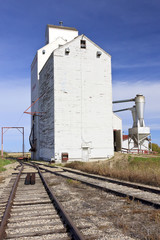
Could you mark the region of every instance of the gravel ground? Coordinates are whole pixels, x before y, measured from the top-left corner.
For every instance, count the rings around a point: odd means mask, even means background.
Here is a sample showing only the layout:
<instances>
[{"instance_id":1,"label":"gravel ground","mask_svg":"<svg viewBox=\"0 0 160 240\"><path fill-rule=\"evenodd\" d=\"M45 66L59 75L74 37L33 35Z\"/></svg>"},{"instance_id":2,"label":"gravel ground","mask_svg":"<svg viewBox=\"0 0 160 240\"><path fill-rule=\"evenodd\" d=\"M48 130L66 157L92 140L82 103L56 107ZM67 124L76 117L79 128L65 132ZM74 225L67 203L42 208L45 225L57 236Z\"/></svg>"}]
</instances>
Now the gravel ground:
<instances>
[{"instance_id":1,"label":"gravel ground","mask_svg":"<svg viewBox=\"0 0 160 240\"><path fill-rule=\"evenodd\" d=\"M18 172L16 171L18 170L14 170L19 164L20 163L16 162L5 166L6 170L6 171L1 172L0 175L0 181L1 179L0 184L0 196L1 196L5 188L8 184L11 179L12 175L12 173Z\"/></svg>"},{"instance_id":2,"label":"gravel ground","mask_svg":"<svg viewBox=\"0 0 160 240\"><path fill-rule=\"evenodd\" d=\"M77 181L67 180L61 177L58 177L48 173L44 174L56 195L71 217L88 240L96 239L101 240L131 240L135 239L154 240L160 240L160 211L144 205L131 201L128 199L121 198L84 185ZM2 182L0 180L0 196L2 195L3 191L10 181L12 173L17 171L13 169L19 164L17 162L6 166L7 170L1 173L0 174L0 178ZM62 235L63 234L57 235L56 239L68 239L66 234ZM43 238L45 239L53 239L53 235L49 234ZM42 238L37 236L29 239L44 239ZM29 238L23 237L22 239L27 239ZM28 216L24 216L25 220Z\"/></svg>"},{"instance_id":3,"label":"gravel ground","mask_svg":"<svg viewBox=\"0 0 160 240\"><path fill-rule=\"evenodd\" d=\"M25 184L25 179L27 175L26 174L22 174L20 178L20 182L19 182L11 211L6 230L7 239L49 239L56 240L61 239L66 240L70 239L62 222L60 219L58 214L50 200L46 191L42 183L38 174L36 174L35 183L34 185L30 184ZM27 173L34 170L36 172L35 170L25 166L25 168L23 172Z\"/></svg>"},{"instance_id":4,"label":"gravel ground","mask_svg":"<svg viewBox=\"0 0 160 240\"><path fill-rule=\"evenodd\" d=\"M146 206L140 203L136 203L126 198L121 198L96 189L90 187L80 183L80 182L55 176L45 172L45 176L47 179L54 192L71 217L77 224L80 228L84 235L89 239L94 239L125 240L137 239L152 240L160 240L160 211L148 206ZM84 226L82 229L82 225Z\"/></svg>"},{"instance_id":5,"label":"gravel ground","mask_svg":"<svg viewBox=\"0 0 160 240\"><path fill-rule=\"evenodd\" d=\"M132 195L136 198L141 198L145 200L151 201L156 204L159 204L160 202L160 195L137 189L133 189L132 187L125 186L112 183L105 181L101 181L97 179L90 178L83 176L68 172L61 172L62 175L70 177L77 178L75 179L86 181L95 184L99 186L105 187L109 189L124 193L127 195L131 194Z\"/></svg>"}]
</instances>

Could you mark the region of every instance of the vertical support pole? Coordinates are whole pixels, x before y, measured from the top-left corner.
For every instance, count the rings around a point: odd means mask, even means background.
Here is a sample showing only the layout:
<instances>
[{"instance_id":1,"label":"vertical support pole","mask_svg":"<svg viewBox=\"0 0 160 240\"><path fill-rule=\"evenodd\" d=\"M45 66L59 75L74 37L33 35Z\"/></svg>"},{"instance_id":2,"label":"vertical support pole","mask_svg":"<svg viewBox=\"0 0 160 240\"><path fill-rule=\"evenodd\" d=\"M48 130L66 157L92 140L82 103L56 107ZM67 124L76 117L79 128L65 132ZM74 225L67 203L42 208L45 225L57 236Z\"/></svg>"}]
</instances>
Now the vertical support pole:
<instances>
[{"instance_id":1,"label":"vertical support pole","mask_svg":"<svg viewBox=\"0 0 160 240\"><path fill-rule=\"evenodd\" d=\"M1 142L1 156L3 160L3 127L0 129L2 129Z\"/></svg>"},{"instance_id":2,"label":"vertical support pole","mask_svg":"<svg viewBox=\"0 0 160 240\"><path fill-rule=\"evenodd\" d=\"M24 156L24 127L22 128L23 140L23 158Z\"/></svg>"},{"instance_id":3,"label":"vertical support pole","mask_svg":"<svg viewBox=\"0 0 160 240\"><path fill-rule=\"evenodd\" d=\"M34 130L35 124L35 115L33 115L33 121L32 119L33 123L33 145L34 143L34 138L35 140L34 132L35 128Z\"/></svg>"},{"instance_id":4,"label":"vertical support pole","mask_svg":"<svg viewBox=\"0 0 160 240\"><path fill-rule=\"evenodd\" d=\"M138 155L140 152L140 143L139 138L139 134L137 132L138 145Z\"/></svg>"}]
</instances>

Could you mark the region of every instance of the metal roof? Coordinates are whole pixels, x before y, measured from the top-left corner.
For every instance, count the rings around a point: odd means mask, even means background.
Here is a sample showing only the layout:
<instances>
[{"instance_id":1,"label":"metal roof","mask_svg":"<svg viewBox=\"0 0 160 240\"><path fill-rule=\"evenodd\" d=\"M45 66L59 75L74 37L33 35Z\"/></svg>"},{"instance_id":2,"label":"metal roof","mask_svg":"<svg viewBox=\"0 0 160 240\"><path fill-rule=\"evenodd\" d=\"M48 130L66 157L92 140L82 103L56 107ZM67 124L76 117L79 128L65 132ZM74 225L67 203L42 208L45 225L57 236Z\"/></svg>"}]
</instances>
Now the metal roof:
<instances>
[{"instance_id":1,"label":"metal roof","mask_svg":"<svg viewBox=\"0 0 160 240\"><path fill-rule=\"evenodd\" d=\"M123 141L128 139L129 138L128 135L123 135Z\"/></svg>"},{"instance_id":2,"label":"metal roof","mask_svg":"<svg viewBox=\"0 0 160 240\"><path fill-rule=\"evenodd\" d=\"M60 26L47 24L48 29L49 27L51 28L55 28L67 30L79 31L75 28L71 27Z\"/></svg>"}]
</instances>

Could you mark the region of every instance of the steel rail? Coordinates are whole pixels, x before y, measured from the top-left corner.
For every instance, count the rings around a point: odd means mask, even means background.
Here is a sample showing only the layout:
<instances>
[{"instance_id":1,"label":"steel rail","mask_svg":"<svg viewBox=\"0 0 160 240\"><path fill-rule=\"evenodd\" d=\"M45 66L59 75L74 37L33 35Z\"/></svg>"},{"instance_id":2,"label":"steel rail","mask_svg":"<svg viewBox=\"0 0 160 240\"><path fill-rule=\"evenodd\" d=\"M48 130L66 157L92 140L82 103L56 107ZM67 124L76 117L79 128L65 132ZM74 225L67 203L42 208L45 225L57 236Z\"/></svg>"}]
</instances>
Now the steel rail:
<instances>
[{"instance_id":1,"label":"steel rail","mask_svg":"<svg viewBox=\"0 0 160 240\"><path fill-rule=\"evenodd\" d=\"M136 197L131 194L126 193L128 194L115 190L111 189L110 189L106 187L100 186L93 183L90 183L73 177L67 176L65 176L57 172L55 172L48 170L44 168L38 167L42 170L46 170L44 171L49 172L52 174L63 177L69 179L76 180L84 184L94 188L99 189L103 191L108 192L115 195L123 197L127 197L131 200L138 201L142 203L153 207L157 209L160 209L160 203L155 203L149 200L144 199L140 197Z\"/></svg>"},{"instance_id":2,"label":"steel rail","mask_svg":"<svg viewBox=\"0 0 160 240\"><path fill-rule=\"evenodd\" d=\"M15 195L19 180L24 167L23 164L22 166L19 173L18 174L15 181L10 194L5 210L4 215L3 215L0 227L0 240L3 240L5 235L5 228L7 224L8 219L10 215L10 211L13 204L13 202Z\"/></svg>"},{"instance_id":3,"label":"steel rail","mask_svg":"<svg viewBox=\"0 0 160 240\"><path fill-rule=\"evenodd\" d=\"M40 167L35 164L24 163L31 166L31 165L37 169L40 177L45 188L49 196L57 211L66 227L71 236L73 240L85 240L84 237L80 232L71 219L64 209L62 205L53 193L43 176L40 170Z\"/></svg>"},{"instance_id":4,"label":"steel rail","mask_svg":"<svg viewBox=\"0 0 160 240\"><path fill-rule=\"evenodd\" d=\"M72 239L77 240L84 240L84 238L83 236L78 229L74 224L73 222L64 209L62 205L58 200L54 194L52 192L50 188L44 178L38 166L36 166L37 169L41 179L49 196L51 200L58 212L66 226L66 227L70 233L72 238Z\"/></svg>"},{"instance_id":5,"label":"steel rail","mask_svg":"<svg viewBox=\"0 0 160 240\"><path fill-rule=\"evenodd\" d=\"M143 185L139 185L138 183L127 182L122 180L114 179L105 177L92 174L88 174L83 172L79 172L72 170L61 167L64 171L73 173L75 174L84 176L104 181L118 184L124 186L130 187L153 193L160 194L160 189L154 188L147 186Z\"/></svg>"},{"instance_id":6,"label":"steel rail","mask_svg":"<svg viewBox=\"0 0 160 240\"><path fill-rule=\"evenodd\" d=\"M151 186L151 187L143 185L140 184L140 186L138 183L128 182L121 180L110 178L106 177L93 174L89 174L89 173L82 172L75 170L68 169L64 167L49 166L44 164L39 164L38 162L38 165L42 165L47 167L50 168L58 168L62 169L66 172L70 172L75 174L84 176L104 181L118 184L124 186L130 187L141 190L157 194L160 194L160 189L154 188Z\"/></svg>"}]
</instances>

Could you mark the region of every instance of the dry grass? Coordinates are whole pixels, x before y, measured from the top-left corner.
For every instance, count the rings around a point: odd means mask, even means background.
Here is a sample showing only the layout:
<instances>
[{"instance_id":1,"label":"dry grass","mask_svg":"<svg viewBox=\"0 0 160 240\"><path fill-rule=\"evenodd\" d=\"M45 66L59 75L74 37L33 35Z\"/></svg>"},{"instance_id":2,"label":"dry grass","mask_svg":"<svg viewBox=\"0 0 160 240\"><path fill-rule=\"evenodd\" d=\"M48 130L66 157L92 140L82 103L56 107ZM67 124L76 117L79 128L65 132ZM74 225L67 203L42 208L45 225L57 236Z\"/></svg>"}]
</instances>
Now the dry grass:
<instances>
[{"instance_id":1,"label":"dry grass","mask_svg":"<svg viewBox=\"0 0 160 240\"><path fill-rule=\"evenodd\" d=\"M153 240L160 240L160 210L155 209L151 208L152 207L147 208L141 205L140 203L138 204L133 201L126 198L126 200L123 207L119 208L115 211L114 210L110 210L106 212L106 217L109 217L114 223L116 227L121 229L124 234L134 238L136 239Z\"/></svg>"},{"instance_id":2,"label":"dry grass","mask_svg":"<svg viewBox=\"0 0 160 240\"><path fill-rule=\"evenodd\" d=\"M115 157L108 161L90 162L75 162L69 163L65 165L67 167L84 171L89 173L96 174L113 178L117 178L123 180L151 185L160 187L160 157L158 156L150 156L146 155L140 156L129 155L120 153L121 154L116 154Z\"/></svg>"},{"instance_id":3,"label":"dry grass","mask_svg":"<svg viewBox=\"0 0 160 240\"><path fill-rule=\"evenodd\" d=\"M23 153L21 152L11 152L6 154L8 155L6 156L16 158L24 156L23 155ZM31 154L32 153L28 152L24 154L25 156L26 157L31 158Z\"/></svg>"}]
</instances>

